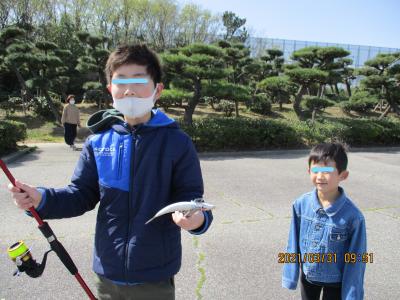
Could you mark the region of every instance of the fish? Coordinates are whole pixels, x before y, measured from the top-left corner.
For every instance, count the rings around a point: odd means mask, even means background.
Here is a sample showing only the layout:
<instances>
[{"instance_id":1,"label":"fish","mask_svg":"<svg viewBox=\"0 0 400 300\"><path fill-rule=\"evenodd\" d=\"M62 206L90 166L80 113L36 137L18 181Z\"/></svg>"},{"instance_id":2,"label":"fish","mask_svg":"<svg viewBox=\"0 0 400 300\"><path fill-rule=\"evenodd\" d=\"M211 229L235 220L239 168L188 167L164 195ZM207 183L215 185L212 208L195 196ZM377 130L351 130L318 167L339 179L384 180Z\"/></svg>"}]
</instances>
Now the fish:
<instances>
[{"instance_id":1,"label":"fish","mask_svg":"<svg viewBox=\"0 0 400 300\"><path fill-rule=\"evenodd\" d=\"M205 202L203 198L197 198L190 201L186 201L174 203L163 208L156 213L152 218L148 220L145 224L147 224L154 220L156 218L163 215L177 211L179 211L183 213L185 217L187 217L191 215L195 212L200 210L203 211L211 210L215 208L215 205L210 204Z\"/></svg>"}]
</instances>

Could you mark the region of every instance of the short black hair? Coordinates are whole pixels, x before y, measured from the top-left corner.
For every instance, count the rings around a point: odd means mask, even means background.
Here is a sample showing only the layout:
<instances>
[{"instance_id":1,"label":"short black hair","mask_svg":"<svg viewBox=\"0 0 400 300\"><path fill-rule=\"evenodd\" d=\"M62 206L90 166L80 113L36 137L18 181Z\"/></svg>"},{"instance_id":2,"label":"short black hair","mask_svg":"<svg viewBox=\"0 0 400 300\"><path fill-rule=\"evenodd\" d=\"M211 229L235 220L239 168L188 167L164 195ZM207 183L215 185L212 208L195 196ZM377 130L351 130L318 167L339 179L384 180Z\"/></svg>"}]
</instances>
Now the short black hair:
<instances>
[{"instance_id":1,"label":"short black hair","mask_svg":"<svg viewBox=\"0 0 400 300\"><path fill-rule=\"evenodd\" d=\"M322 143L317 145L312 148L309 155L308 162L309 168L311 165L311 163L328 162L326 161L330 160L334 161L339 174L343 171L347 169L348 159L346 151L346 146L340 143Z\"/></svg>"},{"instance_id":2,"label":"short black hair","mask_svg":"<svg viewBox=\"0 0 400 300\"><path fill-rule=\"evenodd\" d=\"M108 84L110 84L113 72L118 68L123 65L130 64L136 64L141 66L145 66L147 72L150 76L155 84L160 83L162 76L162 69L160 61L157 54L152 50L145 44L134 44L130 45L121 45L116 48L110 55L107 61L105 69L105 73Z\"/></svg>"}]
</instances>

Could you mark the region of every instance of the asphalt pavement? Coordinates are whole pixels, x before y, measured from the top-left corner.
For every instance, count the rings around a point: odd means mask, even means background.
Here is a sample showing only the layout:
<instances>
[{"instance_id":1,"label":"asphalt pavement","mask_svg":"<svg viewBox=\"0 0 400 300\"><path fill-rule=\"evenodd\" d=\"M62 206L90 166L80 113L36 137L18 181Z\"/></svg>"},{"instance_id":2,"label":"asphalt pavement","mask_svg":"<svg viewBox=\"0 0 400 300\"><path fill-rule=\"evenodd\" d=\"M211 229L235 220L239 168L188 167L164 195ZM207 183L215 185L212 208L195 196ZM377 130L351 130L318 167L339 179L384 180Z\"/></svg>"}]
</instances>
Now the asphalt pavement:
<instances>
[{"instance_id":1,"label":"asphalt pavement","mask_svg":"<svg viewBox=\"0 0 400 300\"><path fill-rule=\"evenodd\" d=\"M278 263L278 253L285 251L291 215L291 205L295 198L312 189L306 169L307 150L200 154L205 187L205 199L218 207L214 211L214 221L208 232L201 236L193 236L186 232L182 233L183 255L182 267L175 279L177 300L190 299L300 299L299 290L289 291L281 287L282 265ZM373 254L374 262L367 265L365 279L365 299L377 300L400 299L400 200L400 148L360 149L349 153L349 177L342 185L347 193L362 211L366 219L368 246L368 252ZM49 255L46 269L41 278L33 279L23 274L17 278L12 276L15 267L7 254L7 247L22 239L27 244L36 260L41 261L43 253L48 249L48 244L36 227L35 221L16 208L6 187L8 183L4 174L0 174L0 200L2 204L0 212L0 299L88 299L75 279L64 267L54 254ZM8 160L9 168L16 178L35 186L62 187L68 183L79 156L80 151L73 151L64 144L37 144L36 151ZM97 208L77 218L49 221L58 238L69 252L86 282L95 292L94 278L91 268L96 212Z\"/></svg>"}]
</instances>

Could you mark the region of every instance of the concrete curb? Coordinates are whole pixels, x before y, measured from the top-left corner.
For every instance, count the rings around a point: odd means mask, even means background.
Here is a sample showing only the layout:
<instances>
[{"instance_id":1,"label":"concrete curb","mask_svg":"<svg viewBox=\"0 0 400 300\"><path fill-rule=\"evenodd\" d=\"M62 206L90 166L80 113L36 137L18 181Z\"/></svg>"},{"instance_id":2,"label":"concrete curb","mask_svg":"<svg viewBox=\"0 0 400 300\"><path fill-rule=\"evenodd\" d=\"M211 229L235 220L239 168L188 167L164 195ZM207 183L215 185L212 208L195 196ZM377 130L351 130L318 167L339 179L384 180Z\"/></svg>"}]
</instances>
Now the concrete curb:
<instances>
[{"instance_id":1,"label":"concrete curb","mask_svg":"<svg viewBox=\"0 0 400 300\"><path fill-rule=\"evenodd\" d=\"M31 153L35 151L37 147L27 147L5 156L1 158L4 162L4 163L8 164L14 162L23 156L29 153Z\"/></svg>"},{"instance_id":2,"label":"concrete curb","mask_svg":"<svg viewBox=\"0 0 400 300\"><path fill-rule=\"evenodd\" d=\"M306 155L310 152L311 148L305 148L301 149L286 149L266 150L244 151L240 151L234 152L236 151L206 152L198 152L198 156L201 158L222 157L230 157L234 156L239 157L258 157L263 156L284 154L301 155ZM400 152L400 147L350 147L348 153L357 152L383 152L381 153L389 152L387 153L394 152Z\"/></svg>"},{"instance_id":3,"label":"concrete curb","mask_svg":"<svg viewBox=\"0 0 400 300\"><path fill-rule=\"evenodd\" d=\"M398 152L400 151L400 147L396 146L390 147L386 146L378 147L374 146L376 147L359 147L352 148L351 146L349 152Z\"/></svg>"},{"instance_id":4,"label":"concrete curb","mask_svg":"<svg viewBox=\"0 0 400 300\"><path fill-rule=\"evenodd\" d=\"M217 152L198 152L198 154L199 158L222 157L256 157L272 155L285 154L307 154L309 151L309 149L281 149L279 150L265 150L243 151L229 151L223 152L225 151Z\"/></svg>"},{"instance_id":5,"label":"concrete curb","mask_svg":"<svg viewBox=\"0 0 400 300\"><path fill-rule=\"evenodd\" d=\"M301 155L307 155L311 148L304 148L302 149L283 149L265 150L243 151L226 151L217 152L219 151L207 152L198 152L199 158L205 158L228 157L255 157L284 154ZM58 145L63 143L33 143L31 144L26 144L28 147L8 155L2 158L2 159L6 164L11 163L17 160L21 157L27 154L35 151L40 144ZM349 149L349 153L356 152L400 152L400 147L397 146L393 147L384 147L352 147Z\"/></svg>"}]
</instances>

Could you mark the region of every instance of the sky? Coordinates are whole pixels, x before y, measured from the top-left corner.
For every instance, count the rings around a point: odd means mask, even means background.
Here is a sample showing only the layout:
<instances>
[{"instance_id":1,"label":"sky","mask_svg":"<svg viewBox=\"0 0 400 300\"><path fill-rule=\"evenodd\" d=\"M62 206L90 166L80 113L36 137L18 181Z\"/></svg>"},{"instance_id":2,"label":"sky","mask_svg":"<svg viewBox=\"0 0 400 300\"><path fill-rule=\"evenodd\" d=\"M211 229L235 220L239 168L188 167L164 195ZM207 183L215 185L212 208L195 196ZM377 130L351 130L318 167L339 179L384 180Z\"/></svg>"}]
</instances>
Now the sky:
<instances>
[{"instance_id":1,"label":"sky","mask_svg":"<svg viewBox=\"0 0 400 300\"><path fill-rule=\"evenodd\" d=\"M246 18L246 25L252 37L262 37L322 42L395 48L400 48L400 0L288 0L280 0L276 1L268 0L177 0L179 4L194 3L205 9L209 10L214 14L221 14L225 11L231 11L241 18Z\"/></svg>"}]
</instances>

